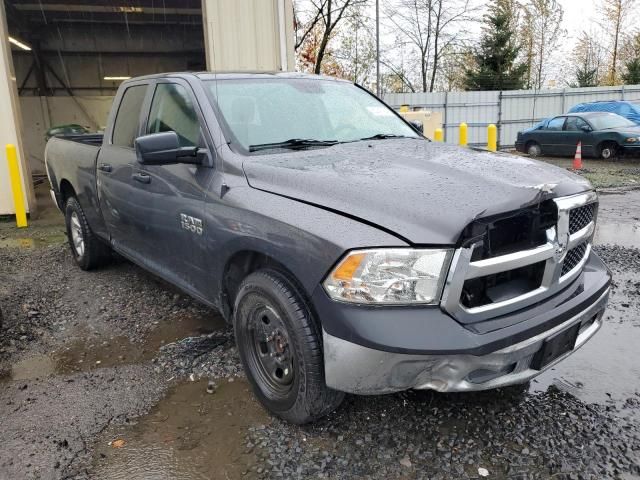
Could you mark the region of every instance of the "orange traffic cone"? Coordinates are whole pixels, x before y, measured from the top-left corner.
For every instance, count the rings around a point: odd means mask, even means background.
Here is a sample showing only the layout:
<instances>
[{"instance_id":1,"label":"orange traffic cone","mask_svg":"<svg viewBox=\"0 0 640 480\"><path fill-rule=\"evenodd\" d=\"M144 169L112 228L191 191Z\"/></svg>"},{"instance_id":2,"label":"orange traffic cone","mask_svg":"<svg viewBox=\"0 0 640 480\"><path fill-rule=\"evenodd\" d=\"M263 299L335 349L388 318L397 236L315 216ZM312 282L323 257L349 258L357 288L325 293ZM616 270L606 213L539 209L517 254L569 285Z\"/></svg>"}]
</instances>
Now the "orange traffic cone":
<instances>
[{"instance_id":1,"label":"orange traffic cone","mask_svg":"<svg viewBox=\"0 0 640 480\"><path fill-rule=\"evenodd\" d=\"M582 163L582 151L581 142L578 143L573 163L573 169L577 170L581 170L583 168Z\"/></svg>"}]
</instances>

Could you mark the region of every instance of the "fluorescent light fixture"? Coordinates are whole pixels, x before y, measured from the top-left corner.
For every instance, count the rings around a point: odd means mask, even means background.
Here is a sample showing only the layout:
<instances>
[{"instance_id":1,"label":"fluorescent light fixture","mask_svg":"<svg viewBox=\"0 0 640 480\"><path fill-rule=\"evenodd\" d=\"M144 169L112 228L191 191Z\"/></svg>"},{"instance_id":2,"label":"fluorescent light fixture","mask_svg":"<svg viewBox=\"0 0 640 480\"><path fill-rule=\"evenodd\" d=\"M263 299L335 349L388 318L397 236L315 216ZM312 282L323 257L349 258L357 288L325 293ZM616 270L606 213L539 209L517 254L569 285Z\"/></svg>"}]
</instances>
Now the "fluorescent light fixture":
<instances>
[{"instance_id":1,"label":"fluorescent light fixture","mask_svg":"<svg viewBox=\"0 0 640 480\"><path fill-rule=\"evenodd\" d=\"M10 36L8 38L10 43L11 43L22 49L27 51L31 51L31 48L25 44L14 38Z\"/></svg>"},{"instance_id":2,"label":"fluorescent light fixture","mask_svg":"<svg viewBox=\"0 0 640 480\"><path fill-rule=\"evenodd\" d=\"M121 81L126 80L132 78L129 76L106 76L105 75L104 80L109 81Z\"/></svg>"}]
</instances>

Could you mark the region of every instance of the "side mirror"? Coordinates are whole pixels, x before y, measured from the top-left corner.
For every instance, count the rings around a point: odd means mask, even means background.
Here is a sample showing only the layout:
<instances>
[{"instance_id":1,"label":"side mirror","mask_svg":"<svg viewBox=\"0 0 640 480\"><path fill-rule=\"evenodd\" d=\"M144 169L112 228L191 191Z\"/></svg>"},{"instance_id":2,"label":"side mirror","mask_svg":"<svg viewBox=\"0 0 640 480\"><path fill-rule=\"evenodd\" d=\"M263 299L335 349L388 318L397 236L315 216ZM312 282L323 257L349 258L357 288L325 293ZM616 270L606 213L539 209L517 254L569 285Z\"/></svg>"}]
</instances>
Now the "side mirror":
<instances>
[{"instance_id":1,"label":"side mirror","mask_svg":"<svg viewBox=\"0 0 640 480\"><path fill-rule=\"evenodd\" d=\"M582 127L581 125L581 130L587 133L593 132L592 131L591 127L587 125L583 125Z\"/></svg>"},{"instance_id":2,"label":"side mirror","mask_svg":"<svg viewBox=\"0 0 640 480\"><path fill-rule=\"evenodd\" d=\"M421 121L413 120L412 120L408 122L410 123L410 124L414 129L415 130L422 135L424 135L424 126L422 122Z\"/></svg>"},{"instance_id":3,"label":"side mirror","mask_svg":"<svg viewBox=\"0 0 640 480\"><path fill-rule=\"evenodd\" d=\"M177 133L172 131L150 134L139 137L134 141L138 162L147 165L161 165L181 163L198 164L202 164L202 156L198 155L198 147L181 147Z\"/></svg>"}]
</instances>

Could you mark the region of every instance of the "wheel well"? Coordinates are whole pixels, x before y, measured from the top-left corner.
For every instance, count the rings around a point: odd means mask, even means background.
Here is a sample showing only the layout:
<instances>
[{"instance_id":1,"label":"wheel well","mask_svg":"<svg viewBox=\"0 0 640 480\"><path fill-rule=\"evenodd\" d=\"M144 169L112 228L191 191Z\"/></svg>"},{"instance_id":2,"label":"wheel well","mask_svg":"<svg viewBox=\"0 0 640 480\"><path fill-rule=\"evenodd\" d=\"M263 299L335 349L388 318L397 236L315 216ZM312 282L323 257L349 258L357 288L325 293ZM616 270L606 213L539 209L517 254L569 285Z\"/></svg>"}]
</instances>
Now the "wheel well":
<instances>
[{"instance_id":1,"label":"wheel well","mask_svg":"<svg viewBox=\"0 0 640 480\"><path fill-rule=\"evenodd\" d=\"M64 178L60 183L60 192L63 208L68 199L72 197L76 197L76 193L73 187L69 181Z\"/></svg>"},{"instance_id":2,"label":"wheel well","mask_svg":"<svg viewBox=\"0 0 640 480\"><path fill-rule=\"evenodd\" d=\"M533 140L528 140L530 141L527 141L524 148L528 150L530 146L534 144L538 144L539 145L537 141Z\"/></svg>"},{"instance_id":3,"label":"wheel well","mask_svg":"<svg viewBox=\"0 0 640 480\"><path fill-rule=\"evenodd\" d=\"M256 271L261 269L268 268L275 270L286 276L288 280L292 282L300 294L307 300L304 290L300 283L289 269L280 262L271 257L260 252L249 250L245 250L236 253L228 260L223 272L222 282L221 297L222 310L225 317L228 321L232 318L235 300L240 284L247 276Z\"/></svg>"}]
</instances>

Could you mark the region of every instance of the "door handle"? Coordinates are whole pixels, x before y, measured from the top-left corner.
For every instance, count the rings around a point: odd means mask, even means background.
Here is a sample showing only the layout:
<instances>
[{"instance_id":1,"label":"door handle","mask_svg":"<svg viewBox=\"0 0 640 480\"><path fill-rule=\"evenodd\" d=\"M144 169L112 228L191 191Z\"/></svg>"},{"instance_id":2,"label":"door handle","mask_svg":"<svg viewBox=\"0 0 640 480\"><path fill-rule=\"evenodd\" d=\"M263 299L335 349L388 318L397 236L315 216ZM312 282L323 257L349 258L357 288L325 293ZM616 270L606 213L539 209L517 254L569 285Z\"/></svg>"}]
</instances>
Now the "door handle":
<instances>
[{"instance_id":1,"label":"door handle","mask_svg":"<svg viewBox=\"0 0 640 480\"><path fill-rule=\"evenodd\" d=\"M134 180L141 183L148 184L151 182L151 178L149 175L141 173L137 173L132 175L133 180Z\"/></svg>"},{"instance_id":2,"label":"door handle","mask_svg":"<svg viewBox=\"0 0 640 480\"><path fill-rule=\"evenodd\" d=\"M108 164L100 164L100 165L98 168L102 171L109 173L112 172L112 166Z\"/></svg>"}]
</instances>

